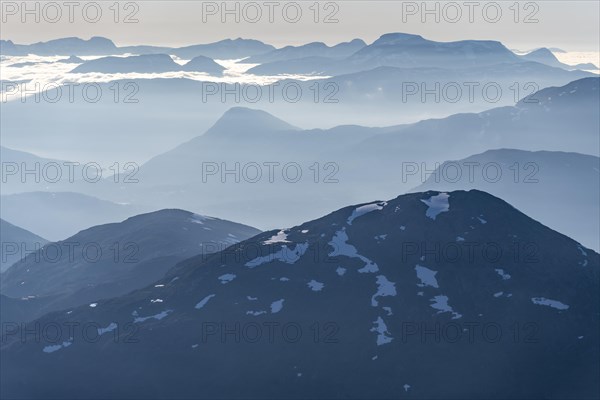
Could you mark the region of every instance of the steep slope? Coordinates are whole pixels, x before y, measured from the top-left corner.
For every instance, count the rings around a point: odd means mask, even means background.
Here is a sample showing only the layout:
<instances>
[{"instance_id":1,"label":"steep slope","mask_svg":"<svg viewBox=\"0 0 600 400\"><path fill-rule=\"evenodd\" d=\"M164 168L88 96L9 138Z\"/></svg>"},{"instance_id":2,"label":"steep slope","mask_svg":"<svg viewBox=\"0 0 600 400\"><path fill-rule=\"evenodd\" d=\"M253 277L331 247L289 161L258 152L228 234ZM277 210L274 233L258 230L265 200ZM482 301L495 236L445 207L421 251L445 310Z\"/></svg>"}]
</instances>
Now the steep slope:
<instances>
[{"instance_id":1,"label":"steep slope","mask_svg":"<svg viewBox=\"0 0 600 400\"><path fill-rule=\"evenodd\" d=\"M0 226L1 246L0 255L1 259L0 268L0 272L3 272L7 269L14 263L22 258L27 253L40 248L48 242L47 240L33 233L12 224L0 218Z\"/></svg>"},{"instance_id":2,"label":"steep slope","mask_svg":"<svg viewBox=\"0 0 600 400\"><path fill-rule=\"evenodd\" d=\"M46 301L36 311L36 316L46 312L82 304L91 301L120 295L149 284L162 277L167 270L177 262L195 255L212 253L259 233L256 229L228 221L205 217L181 210L162 210L129 218L123 222L96 226L85 230L63 241L48 244L42 249L27 256L3 274L0 290L6 296L18 298L32 297Z\"/></svg>"},{"instance_id":3,"label":"steep slope","mask_svg":"<svg viewBox=\"0 0 600 400\"><path fill-rule=\"evenodd\" d=\"M403 396L418 398L543 398L592 397L598 390L600 255L540 224L499 199L480 191L447 193L431 192L404 195L392 200L343 208L322 218L286 230L266 232L205 259L197 257L177 265L162 281L126 296L46 316L36 322L41 325L79 323L75 329L49 341L20 340L19 328L3 343L0 354L9 367L1 370L3 396L82 398L96 397L185 398L244 397L277 398L396 398ZM78 327L97 327L98 335L83 341Z\"/></svg>"}]
</instances>

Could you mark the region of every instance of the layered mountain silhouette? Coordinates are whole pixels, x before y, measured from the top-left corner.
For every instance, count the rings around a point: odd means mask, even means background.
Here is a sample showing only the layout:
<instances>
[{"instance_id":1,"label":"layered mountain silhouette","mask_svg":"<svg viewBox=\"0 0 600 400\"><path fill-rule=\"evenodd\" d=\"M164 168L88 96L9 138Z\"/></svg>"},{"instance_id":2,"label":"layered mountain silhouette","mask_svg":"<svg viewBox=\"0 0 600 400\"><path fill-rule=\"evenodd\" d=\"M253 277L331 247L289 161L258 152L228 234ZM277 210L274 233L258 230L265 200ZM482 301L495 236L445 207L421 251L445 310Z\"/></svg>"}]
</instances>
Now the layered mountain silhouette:
<instances>
[{"instance_id":1,"label":"layered mountain silhouette","mask_svg":"<svg viewBox=\"0 0 600 400\"><path fill-rule=\"evenodd\" d=\"M491 150L459 160L442 163L435 171L417 171L425 179L424 183L415 188L415 192L434 190L476 189L485 191L506 200L536 220L542 221L552 228L578 240L586 246L598 251L600 244L600 234L597 222L600 218L598 207L600 203L600 159L596 156L573 153L541 151L534 152L511 149ZM573 207L564 207L570 203Z\"/></svg>"},{"instance_id":2,"label":"layered mountain silhouette","mask_svg":"<svg viewBox=\"0 0 600 400\"><path fill-rule=\"evenodd\" d=\"M177 262L196 255L214 253L260 232L251 227L224 220L203 216L180 210L162 210L129 218L123 222L94 226L62 241L47 244L41 249L26 256L10 268L2 276L0 291L3 295L26 301L37 298L38 306L29 313L22 316L24 320L52 311L87 303L98 299L114 297L145 286L159 279Z\"/></svg>"},{"instance_id":3,"label":"layered mountain silhouette","mask_svg":"<svg viewBox=\"0 0 600 400\"><path fill-rule=\"evenodd\" d=\"M4 219L0 219L1 246L0 253L0 272L3 272L11 266L12 264L21 259L25 252L32 252L44 246L49 241L31 232L14 225Z\"/></svg>"},{"instance_id":4,"label":"layered mountain silhouette","mask_svg":"<svg viewBox=\"0 0 600 400\"><path fill-rule=\"evenodd\" d=\"M437 42L426 39L421 36L403 33L389 33L382 36L370 45L366 45L341 60L333 56L334 52L308 52L275 50L272 57L267 57L270 54L255 56L248 60L262 63L248 72L261 75L294 74L310 74L337 75L361 72L381 67L412 68L443 68L449 70L467 68L488 68L494 70L500 65L527 62L534 62L562 69L596 69L594 65L586 64L571 66L559 62L548 49L540 49L519 57L499 42L490 41L467 40L451 42Z\"/></svg>"},{"instance_id":5,"label":"layered mountain silhouette","mask_svg":"<svg viewBox=\"0 0 600 400\"><path fill-rule=\"evenodd\" d=\"M4 396L88 398L93 397L195 398L234 397L312 398L317 397L384 398L487 397L492 386L496 396L504 398L542 398L593 397L598 390L599 322L599 280L600 256L569 238L538 223L505 202L485 192L465 191L412 193L394 199L346 207L321 218L287 229L265 232L206 258L196 256L177 265L161 281L121 297L47 315L35 322L41 326L70 324L76 328L50 340L22 340L22 327L14 326L0 350L7 367L0 372ZM98 334L83 340L79 330L86 326Z\"/></svg>"},{"instance_id":6,"label":"layered mountain silhouette","mask_svg":"<svg viewBox=\"0 0 600 400\"><path fill-rule=\"evenodd\" d=\"M35 191L1 196L0 210L3 217L23 228L35 232L51 241L62 240L73 235L79 231L95 225L119 221L148 210L149 206L126 204L121 204L74 192L49 192Z\"/></svg>"},{"instance_id":7,"label":"layered mountain silhouette","mask_svg":"<svg viewBox=\"0 0 600 400\"><path fill-rule=\"evenodd\" d=\"M360 39L355 39L349 42L340 43L330 47L321 42L314 42L299 46L286 46L282 48L271 51L267 53L253 56L241 61L245 63L257 63L261 64L287 60L300 59L307 57L325 57L330 60L337 58L344 58L349 56L366 46L366 43Z\"/></svg>"},{"instance_id":8,"label":"layered mountain silhouette","mask_svg":"<svg viewBox=\"0 0 600 400\"><path fill-rule=\"evenodd\" d=\"M4 40L0 41L0 53L4 55L21 55L34 54L42 56L67 55L75 55L80 56L91 55L118 54L118 48L111 40L103 37L94 36L87 40L74 37L63 38L26 45L16 44L9 40Z\"/></svg>"},{"instance_id":9,"label":"layered mountain silhouette","mask_svg":"<svg viewBox=\"0 0 600 400\"><path fill-rule=\"evenodd\" d=\"M195 57L184 65L177 64L168 54L152 54L145 55L122 57L106 57L88 61L76 67L70 73L88 73L92 72L109 73L159 73L180 71L195 72L202 72L217 76L222 74L224 67L218 64L208 57L200 56Z\"/></svg>"},{"instance_id":10,"label":"layered mountain silhouette","mask_svg":"<svg viewBox=\"0 0 600 400\"><path fill-rule=\"evenodd\" d=\"M176 203L177 207L194 210L198 207L213 215L227 215L235 220L265 229L280 225L289 226L317 216L348 201L365 202L371 194L383 199L392 196L394 191L407 191L422 183L421 168L433 171L437 165L451 159L460 159L486 151L491 147L535 151L543 142L545 148L554 151L564 150L586 154L598 148L598 78L588 78L557 88L544 89L512 107L502 107L476 114L460 114L442 119L426 120L415 124L378 128L345 126L324 130L300 130L265 112L242 108L231 108L206 133L156 157L139 167L139 184L129 186L126 193L128 201L141 202L151 197L159 206ZM290 162L298 163L303 176L292 184L282 169ZM535 216L553 228L557 218L550 213ZM583 185L595 185L592 171L583 178ZM588 233L576 235L569 230L576 239L588 243ZM580 208L573 208L580 218L586 218L586 213ZM320 199L311 207L302 206L316 197ZM278 163L269 177L270 169L264 163ZM299 166L290 166L290 178ZM563 137L574 131L567 144ZM409 173L413 165L418 167L417 173Z\"/></svg>"},{"instance_id":11,"label":"layered mountain silhouette","mask_svg":"<svg viewBox=\"0 0 600 400\"><path fill-rule=\"evenodd\" d=\"M96 37L86 40L74 37L70 37L36 43L28 45L16 44L9 40L0 40L0 55L23 55L32 54L44 56L65 55L75 55L79 56L92 55L144 54L173 54L185 59L191 59L198 56L205 56L215 59L237 59L271 51L276 48L256 40L238 38L233 40L228 39L212 43L195 45L178 48L151 46L130 46L118 47L109 39L101 37Z\"/></svg>"},{"instance_id":12,"label":"layered mountain silhouette","mask_svg":"<svg viewBox=\"0 0 600 400\"><path fill-rule=\"evenodd\" d=\"M560 62L552 52L552 51L546 48L540 48L529 53L522 55L521 58L530 61L538 62L552 66L567 69L593 70L597 70L599 68L591 63L585 63L574 65L570 65Z\"/></svg>"}]
</instances>

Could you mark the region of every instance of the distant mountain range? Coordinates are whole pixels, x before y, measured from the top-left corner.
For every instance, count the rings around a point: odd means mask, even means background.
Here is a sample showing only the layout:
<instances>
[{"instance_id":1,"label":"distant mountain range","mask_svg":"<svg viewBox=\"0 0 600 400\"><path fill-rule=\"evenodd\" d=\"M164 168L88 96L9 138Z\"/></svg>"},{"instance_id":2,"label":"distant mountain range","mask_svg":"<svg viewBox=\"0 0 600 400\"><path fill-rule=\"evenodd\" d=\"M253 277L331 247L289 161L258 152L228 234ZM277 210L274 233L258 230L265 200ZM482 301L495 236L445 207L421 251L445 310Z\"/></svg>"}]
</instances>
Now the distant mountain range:
<instances>
[{"instance_id":1,"label":"distant mountain range","mask_svg":"<svg viewBox=\"0 0 600 400\"><path fill-rule=\"evenodd\" d=\"M299 47L287 52L275 50L274 54L281 55L277 57L256 56L249 58L250 62L256 61L262 64L249 70L252 73L262 75L295 74L340 75L375 69L379 67L413 68L417 69L430 68L458 69L465 68L482 68L499 65L526 62L535 62L563 69L597 69L593 64L584 64L570 66L559 62L550 50L543 48L522 56L516 55L499 42L491 41L469 40L450 42L438 42L429 40L417 35L401 33L391 33L383 35L370 45L365 45L345 57L334 56L322 51L317 52L301 51Z\"/></svg>"},{"instance_id":2,"label":"distant mountain range","mask_svg":"<svg viewBox=\"0 0 600 400\"><path fill-rule=\"evenodd\" d=\"M152 54L169 53L185 59L191 59L198 56L203 56L215 59L235 59L268 52L274 50L274 47L255 40L243 39L228 39L213 43L188 46L177 48L150 46L133 46L117 47L111 40L101 37L92 37L89 41L74 37L69 37L26 45L16 44L9 40L0 40L0 55L21 55L34 54L43 56L66 55L75 55L79 56L96 55L143 54Z\"/></svg>"},{"instance_id":3,"label":"distant mountain range","mask_svg":"<svg viewBox=\"0 0 600 400\"><path fill-rule=\"evenodd\" d=\"M384 199L394 191L406 191L422 183L419 174L405 174L408 164L424 165L430 170L448 159L461 159L493 148L512 148L534 152L542 146L548 150L598 154L593 152L599 147L598 78L586 78L562 87L545 89L511 107L501 107L477 114L460 114L442 119L421 121L415 124L378 128L343 126L326 130L301 130L263 111L232 107L204 134L160 155L141 165L138 176L140 183L126 187L115 194L135 204L151 197L159 205L175 204L184 210L199 207L211 215L226 215L230 218L263 228L281 225L289 226L316 216L347 201L361 202L371 194ZM291 161L299 164L303 174L301 181L293 183L286 182L282 174L283 166ZM259 165L261 176L256 182L250 182L242 175L253 162ZM268 170L263 163L279 162L272 181L268 179ZM583 184L593 186L593 170L581 175ZM540 220L553 227L558 220L549 214ZM571 231L576 239L589 243L588 233L576 235ZM301 206L315 197L319 199L311 208ZM224 169L234 170L237 162L239 172L223 176ZM567 143L563 140L567 132L575 132ZM582 209L573 208L584 219L586 214ZM315 183L315 161L320 172Z\"/></svg>"},{"instance_id":4,"label":"distant mountain range","mask_svg":"<svg viewBox=\"0 0 600 400\"><path fill-rule=\"evenodd\" d=\"M342 208L321 218L288 229L266 232L210 256L191 258L177 265L162 279L144 288L120 297L46 315L35 322L41 326L76 326L59 338L21 341L21 326L1 344L0 353L6 366L0 374L4 396L94 398L98 397L189 398L241 397L306 398L396 398L403 395L418 398L483 398L493 391L500 398L592 398L598 391L600 345L599 314L600 255L524 215L506 202L481 191L426 192ZM83 340L80 327L90 327L99 335Z\"/></svg>"},{"instance_id":5,"label":"distant mountain range","mask_svg":"<svg viewBox=\"0 0 600 400\"><path fill-rule=\"evenodd\" d=\"M92 72L109 73L159 73L179 71L196 72L202 72L217 76L221 75L225 68L218 64L208 57L200 56L195 57L184 65L174 62L170 56L165 54L151 54L125 57L105 57L88 61L76 67L70 73L88 73Z\"/></svg>"},{"instance_id":6,"label":"distant mountain range","mask_svg":"<svg viewBox=\"0 0 600 400\"><path fill-rule=\"evenodd\" d=\"M221 216L265 229L275 226L289 226L315 217L344 203L366 201L370 195L385 198L411 189L422 183L419 175L403 174L406 165L426 163L426 168L435 169L435 163L461 159L494 148L511 148L533 152L542 148L551 151L565 151L598 156L599 141L597 133L600 129L598 109L599 78L584 78L563 86L543 89L525 98L512 107L497 107L484 112L459 114L445 118L425 120L417 123L379 128L356 126L341 126L330 129L302 130L266 112L239 107L230 109L205 133L157 156L141 165L136 176L140 183L128 185L114 184L112 177L95 184L52 185L52 191L79 191L88 195L130 205L111 205L113 210L100 219L97 212L91 213L89 207L74 203L72 210L81 210L81 223L58 236L44 229L49 226L56 229L51 217L55 212L48 202L23 203L19 200L42 195L25 194L3 203L13 204L15 214L27 204L26 210L43 210L42 217L31 217L30 211L22 211L27 219L15 219L6 213L6 219L52 240L63 239L84 228L97 224L116 221L138 213L168 207L176 207L206 214ZM563 219L546 212L535 216L551 227L563 228L576 239L592 247L590 232L582 230L577 232L558 222ZM303 179L294 183L285 182L282 167L291 162L300 165ZM259 163L261 175L257 182L249 182L241 177L253 163ZM279 163L272 181L268 180L269 170L263 163ZM234 168L238 163L237 183L234 173L222 178L223 168ZM203 177L203 170L208 164L216 170ZM573 208L581 220L586 214L581 208ZM530 208L511 197L516 205ZM313 207L303 207L313 199ZM587 172L583 176L594 178ZM49 223L39 224L44 219ZM569 134L569 141L563 140Z\"/></svg>"},{"instance_id":7,"label":"distant mountain range","mask_svg":"<svg viewBox=\"0 0 600 400\"><path fill-rule=\"evenodd\" d=\"M531 61L538 62L552 66L567 69L592 70L597 70L599 67L591 63L587 63L574 65L568 65L561 62L556 58L550 49L545 48L541 48L521 56L521 58Z\"/></svg>"},{"instance_id":8,"label":"distant mountain range","mask_svg":"<svg viewBox=\"0 0 600 400\"><path fill-rule=\"evenodd\" d=\"M204 216L181 210L162 210L156 212L134 216L122 222L95 226L82 231L62 241L47 244L41 249L28 255L8 269L2 276L0 290L3 295L27 301L36 298L37 306L27 314L21 315L24 321L48 312L84 304L96 300L122 295L158 280L177 262L196 255L214 253L259 233L255 228L228 221Z\"/></svg>"}]
</instances>

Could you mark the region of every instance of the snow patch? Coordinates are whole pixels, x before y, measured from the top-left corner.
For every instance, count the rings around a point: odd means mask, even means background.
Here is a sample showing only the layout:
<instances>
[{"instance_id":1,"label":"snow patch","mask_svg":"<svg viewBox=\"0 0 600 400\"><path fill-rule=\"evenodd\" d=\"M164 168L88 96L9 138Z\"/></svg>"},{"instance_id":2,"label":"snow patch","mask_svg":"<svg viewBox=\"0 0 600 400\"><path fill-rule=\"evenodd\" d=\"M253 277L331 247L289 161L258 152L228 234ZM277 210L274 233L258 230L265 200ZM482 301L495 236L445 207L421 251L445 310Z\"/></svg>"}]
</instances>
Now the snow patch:
<instances>
[{"instance_id":1,"label":"snow patch","mask_svg":"<svg viewBox=\"0 0 600 400\"><path fill-rule=\"evenodd\" d=\"M510 276L512 275L505 273L503 269L495 269L495 270L499 276L501 276L503 280L508 280L512 277Z\"/></svg>"},{"instance_id":2,"label":"snow patch","mask_svg":"<svg viewBox=\"0 0 600 400\"><path fill-rule=\"evenodd\" d=\"M377 292L372 296L371 301L371 305L374 307L378 306L377 298L380 297L396 296L397 294L394 282L390 282L384 275L378 275L376 278L376 283L378 286Z\"/></svg>"},{"instance_id":3,"label":"snow patch","mask_svg":"<svg viewBox=\"0 0 600 400\"><path fill-rule=\"evenodd\" d=\"M229 283L230 282L236 278L236 275L234 274L229 273L219 276L218 278L221 282L223 284Z\"/></svg>"},{"instance_id":4,"label":"snow patch","mask_svg":"<svg viewBox=\"0 0 600 400\"><path fill-rule=\"evenodd\" d=\"M99 328L97 329L98 333L99 336L105 333L111 332L117 328L117 324L115 322L111 322L107 327L103 328Z\"/></svg>"},{"instance_id":5,"label":"snow patch","mask_svg":"<svg viewBox=\"0 0 600 400\"><path fill-rule=\"evenodd\" d=\"M297 244L293 250L288 248L287 245L283 245L280 250L272 254L256 258L246 263L245 266L252 268L259 266L263 264L268 263L275 261L280 261L289 264L293 264L299 260L302 255L306 252L309 246L307 242L305 243Z\"/></svg>"},{"instance_id":6,"label":"snow patch","mask_svg":"<svg viewBox=\"0 0 600 400\"><path fill-rule=\"evenodd\" d=\"M204 307L208 302L210 299L216 296L215 294L210 294L204 298L199 302L195 305L195 309L200 309Z\"/></svg>"},{"instance_id":7,"label":"snow patch","mask_svg":"<svg viewBox=\"0 0 600 400\"><path fill-rule=\"evenodd\" d=\"M61 344L45 346L43 349L43 352L48 353L52 353L59 350L63 348L69 347L72 343L71 341L65 341ZM69 339L72 340L72 339L73 338Z\"/></svg>"},{"instance_id":8,"label":"snow patch","mask_svg":"<svg viewBox=\"0 0 600 400\"><path fill-rule=\"evenodd\" d=\"M324 283L316 281L314 279L307 283L308 287L313 291L320 291L323 289L324 285Z\"/></svg>"},{"instance_id":9,"label":"snow patch","mask_svg":"<svg viewBox=\"0 0 600 400\"><path fill-rule=\"evenodd\" d=\"M422 199L421 201L429 207L426 211L426 216L434 220L440 213L449 211L449 201L448 203L449 195L446 193L441 193L435 196L432 196L428 199Z\"/></svg>"},{"instance_id":10,"label":"snow patch","mask_svg":"<svg viewBox=\"0 0 600 400\"><path fill-rule=\"evenodd\" d=\"M271 303L270 307L271 311L272 314L277 313L283 308L284 299L280 299Z\"/></svg>"},{"instance_id":11,"label":"snow patch","mask_svg":"<svg viewBox=\"0 0 600 400\"><path fill-rule=\"evenodd\" d=\"M382 210L387 203L385 202L377 202L375 203L369 204L358 207L355 209L347 220L347 225L352 225L353 220L370 212L375 211Z\"/></svg>"},{"instance_id":12,"label":"snow patch","mask_svg":"<svg viewBox=\"0 0 600 400\"><path fill-rule=\"evenodd\" d=\"M260 310L262 311L247 311L246 313L247 315L258 316L264 314L266 314L266 311Z\"/></svg>"},{"instance_id":13,"label":"snow patch","mask_svg":"<svg viewBox=\"0 0 600 400\"><path fill-rule=\"evenodd\" d=\"M166 317L170 312L171 314L172 310L166 310L157 314L145 317L138 317L134 318L134 323L139 323L147 321L145 320L153 319L160 320Z\"/></svg>"},{"instance_id":14,"label":"snow patch","mask_svg":"<svg viewBox=\"0 0 600 400\"><path fill-rule=\"evenodd\" d=\"M566 310L570 307L569 306L559 301L549 299L541 297L534 297L536 298L531 298L532 302L537 305L542 305L551 307L560 310Z\"/></svg>"},{"instance_id":15,"label":"snow patch","mask_svg":"<svg viewBox=\"0 0 600 400\"><path fill-rule=\"evenodd\" d=\"M430 306L438 311L439 309L438 314L449 312L453 315L452 319L458 319L462 317L462 315L458 313L454 312L454 310L448 304L448 297L444 295L438 295L429 300L433 302Z\"/></svg>"},{"instance_id":16,"label":"snow patch","mask_svg":"<svg viewBox=\"0 0 600 400\"><path fill-rule=\"evenodd\" d=\"M357 258L364 262L365 266L357 271L363 273L373 273L378 271L379 269L376 263L365 257L359 254L358 253L356 248L352 245L347 243L348 238L349 239L345 229L336 232L329 245L333 247L333 251L329 253L329 256L344 256L352 258Z\"/></svg>"},{"instance_id":17,"label":"snow patch","mask_svg":"<svg viewBox=\"0 0 600 400\"><path fill-rule=\"evenodd\" d=\"M381 317L378 317L376 321L373 322L375 326L369 330L372 332L376 332L377 334L376 342L378 346L390 343L393 339L390 334L384 321Z\"/></svg>"},{"instance_id":18,"label":"snow patch","mask_svg":"<svg viewBox=\"0 0 600 400\"><path fill-rule=\"evenodd\" d=\"M274 235L269 239L263 242L265 244L286 243L290 243L287 239L287 235L284 230L280 230L277 234Z\"/></svg>"},{"instance_id":19,"label":"snow patch","mask_svg":"<svg viewBox=\"0 0 600 400\"><path fill-rule=\"evenodd\" d=\"M416 285L420 287L430 286L435 288L439 288L438 283L435 276L438 272L430 269L426 267L420 265L416 265L415 269L417 274L417 278L422 282Z\"/></svg>"}]
</instances>

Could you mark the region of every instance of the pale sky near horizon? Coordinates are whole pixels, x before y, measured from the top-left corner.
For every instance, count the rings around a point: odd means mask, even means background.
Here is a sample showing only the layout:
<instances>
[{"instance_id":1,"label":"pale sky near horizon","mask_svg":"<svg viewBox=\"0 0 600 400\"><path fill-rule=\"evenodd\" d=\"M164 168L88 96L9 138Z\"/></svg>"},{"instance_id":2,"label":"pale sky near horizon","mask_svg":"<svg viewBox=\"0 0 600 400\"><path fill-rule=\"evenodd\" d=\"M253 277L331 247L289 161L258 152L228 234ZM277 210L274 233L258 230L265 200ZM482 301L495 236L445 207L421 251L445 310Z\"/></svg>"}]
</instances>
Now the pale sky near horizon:
<instances>
[{"instance_id":1,"label":"pale sky near horizon","mask_svg":"<svg viewBox=\"0 0 600 400\"><path fill-rule=\"evenodd\" d=\"M87 6L87 18L94 20L96 7L91 1L79 1L73 10L73 22L69 22L69 8L60 0L50 6L48 1L25 3L34 14L25 14L21 1L1 1L2 21L0 32L1 38L24 44L71 36L87 39L92 36L105 36L121 46L139 44L181 46L240 37L257 39L279 47L290 44L296 45L320 40L330 45L358 37L370 43L384 33L399 32L419 34L431 40L448 41L471 39L499 40L512 49L527 50L539 47L556 47L571 51L600 51L600 1L486 1L426 2L394 1L360 1L348 0L318 3L319 15L315 24L315 1L275 2L271 9L267 1L243 2L228 1L226 8L238 7L239 23L234 21L235 14L223 15L223 2L146 0L131 2L119 1L118 23L114 21L115 15L114 1L98 1L102 14L95 23L86 21L82 9ZM123 19L131 12L138 22L124 23ZM257 9L263 14L256 23L250 22L257 17ZM61 16L55 23L51 21L57 17L56 10L60 10ZM333 22L327 23L323 21L329 13ZM273 11L273 22L269 22L269 10ZM429 10L437 8L437 12L427 14L425 7ZM303 14L296 18L298 8ZM40 19L39 23L34 21L36 14ZM222 17L228 18L225 23L221 22ZM287 11L284 18L284 6Z\"/></svg>"}]
</instances>

